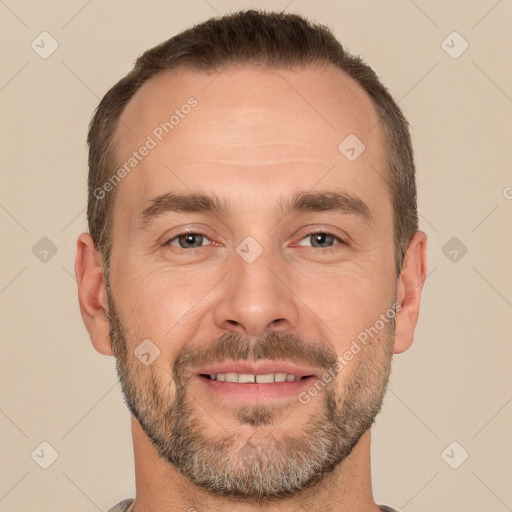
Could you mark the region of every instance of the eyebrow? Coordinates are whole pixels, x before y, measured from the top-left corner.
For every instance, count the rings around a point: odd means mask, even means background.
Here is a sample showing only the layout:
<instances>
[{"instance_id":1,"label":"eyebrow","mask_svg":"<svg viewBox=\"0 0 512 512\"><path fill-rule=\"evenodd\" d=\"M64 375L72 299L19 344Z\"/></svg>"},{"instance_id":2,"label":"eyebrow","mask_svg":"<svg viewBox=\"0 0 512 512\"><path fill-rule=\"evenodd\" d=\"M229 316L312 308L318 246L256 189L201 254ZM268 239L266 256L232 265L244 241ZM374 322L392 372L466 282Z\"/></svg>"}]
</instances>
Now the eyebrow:
<instances>
[{"instance_id":1,"label":"eyebrow","mask_svg":"<svg viewBox=\"0 0 512 512\"><path fill-rule=\"evenodd\" d=\"M355 215L368 224L374 224L374 218L368 205L362 200L354 195L342 192L300 192L295 194L290 198L281 198L279 205L280 210L286 214L304 212L334 212ZM167 213L173 212L180 213L209 213L218 216L226 215L229 210L228 204L215 195L209 195L197 193L180 194L176 193L166 193L152 199L151 204L138 215L138 223L141 230L147 228L153 220Z\"/></svg>"}]
</instances>

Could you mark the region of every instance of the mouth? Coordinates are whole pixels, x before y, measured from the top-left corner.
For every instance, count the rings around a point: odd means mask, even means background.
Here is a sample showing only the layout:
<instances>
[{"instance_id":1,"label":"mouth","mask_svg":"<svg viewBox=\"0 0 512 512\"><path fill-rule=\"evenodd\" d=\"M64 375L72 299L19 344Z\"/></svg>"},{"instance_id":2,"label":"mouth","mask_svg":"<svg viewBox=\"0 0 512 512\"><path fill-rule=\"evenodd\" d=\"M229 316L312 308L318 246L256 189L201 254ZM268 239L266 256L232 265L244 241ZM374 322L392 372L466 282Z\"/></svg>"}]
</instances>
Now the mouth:
<instances>
[{"instance_id":1,"label":"mouth","mask_svg":"<svg viewBox=\"0 0 512 512\"><path fill-rule=\"evenodd\" d=\"M238 383L245 384L255 383L260 384L268 384L276 382L293 382L313 377L308 375L302 376L281 372L266 374L249 374L229 372L227 373L205 374L200 374L201 377L211 380L216 380L220 382Z\"/></svg>"},{"instance_id":2,"label":"mouth","mask_svg":"<svg viewBox=\"0 0 512 512\"><path fill-rule=\"evenodd\" d=\"M298 367L290 363L264 362L251 364L245 361L240 362L229 362L210 366L196 371L195 376L201 386L212 394L232 400L245 402L250 401L263 401L280 398L289 398L297 395L305 388L312 385L318 378L319 371L315 368Z\"/></svg>"}]
</instances>

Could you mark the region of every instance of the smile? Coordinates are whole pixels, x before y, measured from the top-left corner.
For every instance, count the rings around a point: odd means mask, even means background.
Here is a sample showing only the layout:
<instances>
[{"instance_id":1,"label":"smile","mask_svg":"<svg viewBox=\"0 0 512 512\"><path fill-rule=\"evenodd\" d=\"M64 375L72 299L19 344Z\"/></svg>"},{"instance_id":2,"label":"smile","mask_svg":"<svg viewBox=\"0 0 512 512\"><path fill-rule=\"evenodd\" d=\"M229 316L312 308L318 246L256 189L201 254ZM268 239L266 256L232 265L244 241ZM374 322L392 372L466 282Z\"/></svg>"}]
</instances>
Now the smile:
<instances>
[{"instance_id":1,"label":"smile","mask_svg":"<svg viewBox=\"0 0 512 512\"><path fill-rule=\"evenodd\" d=\"M246 384L250 383L265 384L298 381L312 376L301 376L293 374L281 373L253 374L235 373L231 372L229 373L203 374L199 376L212 380L215 380L220 382L224 382Z\"/></svg>"}]
</instances>

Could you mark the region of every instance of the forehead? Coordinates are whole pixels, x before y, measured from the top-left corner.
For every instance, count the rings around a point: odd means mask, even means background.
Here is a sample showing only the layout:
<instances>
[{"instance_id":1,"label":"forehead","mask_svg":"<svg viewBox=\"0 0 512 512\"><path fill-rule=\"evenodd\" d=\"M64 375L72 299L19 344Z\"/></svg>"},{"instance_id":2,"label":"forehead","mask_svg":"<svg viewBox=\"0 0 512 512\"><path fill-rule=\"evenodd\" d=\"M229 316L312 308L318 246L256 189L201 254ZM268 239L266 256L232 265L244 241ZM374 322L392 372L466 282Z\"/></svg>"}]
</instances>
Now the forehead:
<instances>
[{"instance_id":1,"label":"forehead","mask_svg":"<svg viewBox=\"0 0 512 512\"><path fill-rule=\"evenodd\" d=\"M152 133L159 123L167 121L191 97L197 99L199 108L194 108L192 121L182 123L181 130L173 130L174 138L194 136L198 142L217 142L221 137L223 143L240 140L248 142L246 138L254 124L272 122L280 124L281 131L292 128L294 135L305 137L309 141L322 141L336 150L339 139L347 129L352 129L368 142L379 135L379 130L371 130L379 120L369 95L350 77L332 65L312 66L291 71L283 69L270 70L254 66L240 66L207 72L183 69L159 73L146 82L130 100L123 113L115 137L118 142L137 144L143 135ZM220 126L223 122L225 131L221 134L208 131L208 121ZM300 124L296 124L299 115L304 121ZM234 119L238 122L236 126L229 126Z\"/></svg>"},{"instance_id":2,"label":"forehead","mask_svg":"<svg viewBox=\"0 0 512 512\"><path fill-rule=\"evenodd\" d=\"M134 215L144 209L152 198L167 192L211 192L249 204L271 202L273 193L281 200L284 192L293 193L319 185L322 189L337 188L344 191L354 189L370 203L382 202L384 184L384 135L375 109L369 96L355 81L332 65L290 70L272 70L251 66L241 66L210 72L183 69L161 73L144 84L129 102L123 113L115 135L115 144L118 167L124 166L127 171L116 189L116 207L132 210Z\"/></svg>"}]
</instances>

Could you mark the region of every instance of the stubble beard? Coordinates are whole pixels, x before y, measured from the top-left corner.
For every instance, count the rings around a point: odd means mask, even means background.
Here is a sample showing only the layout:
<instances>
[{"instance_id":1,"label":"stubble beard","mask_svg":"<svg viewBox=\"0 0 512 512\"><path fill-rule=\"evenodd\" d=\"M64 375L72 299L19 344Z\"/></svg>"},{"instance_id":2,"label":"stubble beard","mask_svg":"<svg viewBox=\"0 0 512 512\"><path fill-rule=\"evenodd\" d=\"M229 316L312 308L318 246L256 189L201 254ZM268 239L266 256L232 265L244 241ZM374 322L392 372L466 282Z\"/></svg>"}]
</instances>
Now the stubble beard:
<instances>
[{"instance_id":1,"label":"stubble beard","mask_svg":"<svg viewBox=\"0 0 512 512\"><path fill-rule=\"evenodd\" d=\"M328 475L348 457L364 433L370 428L381 409L390 373L395 324L394 318L387 323L381 335L377 335L355 357L359 363L345 383L343 394L337 390L334 379L307 405L296 402L291 412L301 408L307 421L299 422L293 432L279 426L289 413L266 405L245 405L232 409L240 428L238 433L230 434L220 427L220 435L209 435L205 409L189 394L190 382L186 369L200 356L190 348L180 353L172 368L173 393L167 381L165 387L150 366L144 366L132 353L137 344L128 338L107 283L110 330L117 371L127 406L139 423L160 456L196 485L212 494L238 502L259 503L283 500L313 487ZM286 332L275 331L253 343L236 333L224 335L213 343L216 358L229 355L236 359L262 359L293 360L293 356L286 358L286 351L305 342ZM326 349L308 347L309 352L327 369L336 365L337 358ZM202 358L210 352L200 352Z\"/></svg>"}]
</instances>

